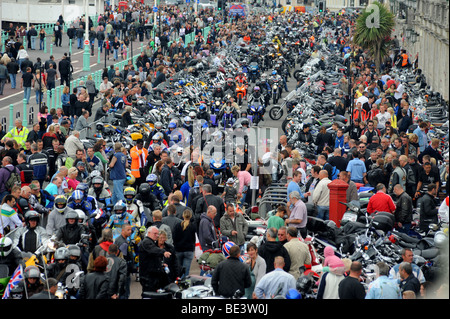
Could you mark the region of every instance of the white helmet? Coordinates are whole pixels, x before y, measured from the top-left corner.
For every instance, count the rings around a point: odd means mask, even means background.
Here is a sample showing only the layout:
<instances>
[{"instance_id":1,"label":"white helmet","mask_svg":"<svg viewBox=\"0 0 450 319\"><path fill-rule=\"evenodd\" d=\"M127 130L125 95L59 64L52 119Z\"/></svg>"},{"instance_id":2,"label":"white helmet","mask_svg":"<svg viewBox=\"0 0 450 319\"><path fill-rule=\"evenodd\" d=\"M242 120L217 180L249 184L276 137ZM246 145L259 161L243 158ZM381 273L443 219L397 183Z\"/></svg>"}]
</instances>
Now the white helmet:
<instances>
[{"instance_id":1,"label":"white helmet","mask_svg":"<svg viewBox=\"0 0 450 319\"><path fill-rule=\"evenodd\" d=\"M79 221L81 218L83 224L84 223L86 222L86 215L83 210L79 209L76 209L75 211L78 215L78 217Z\"/></svg>"}]
</instances>

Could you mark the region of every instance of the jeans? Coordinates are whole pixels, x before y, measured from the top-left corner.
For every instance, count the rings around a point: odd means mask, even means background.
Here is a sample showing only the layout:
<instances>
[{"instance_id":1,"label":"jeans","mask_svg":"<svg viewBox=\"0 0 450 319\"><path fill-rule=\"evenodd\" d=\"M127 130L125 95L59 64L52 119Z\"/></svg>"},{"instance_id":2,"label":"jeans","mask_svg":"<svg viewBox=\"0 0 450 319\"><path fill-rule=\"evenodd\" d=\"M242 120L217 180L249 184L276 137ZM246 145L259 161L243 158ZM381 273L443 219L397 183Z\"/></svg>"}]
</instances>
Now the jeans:
<instances>
[{"instance_id":1,"label":"jeans","mask_svg":"<svg viewBox=\"0 0 450 319\"><path fill-rule=\"evenodd\" d=\"M176 252L176 256L178 260L180 267L184 267L185 270L183 274L181 274L181 278L184 278L189 275L191 264L192 261L194 256L194 252L190 251L185 251L187 252Z\"/></svg>"},{"instance_id":2,"label":"jeans","mask_svg":"<svg viewBox=\"0 0 450 319\"><path fill-rule=\"evenodd\" d=\"M41 100L42 102L43 97L43 93L41 92L38 91L40 90L35 90L36 102L36 103L38 106Z\"/></svg>"},{"instance_id":3,"label":"jeans","mask_svg":"<svg viewBox=\"0 0 450 319\"><path fill-rule=\"evenodd\" d=\"M2 96L4 88L6 82L6 78L1 78L0 81L0 93Z\"/></svg>"},{"instance_id":4,"label":"jeans","mask_svg":"<svg viewBox=\"0 0 450 319\"><path fill-rule=\"evenodd\" d=\"M31 41L31 49L34 50L35 50L36 46L36 40L37 36L31 36L30 43Z\"/></svg>"},{"instance_id":5,"label":"jeans","mask_svg":"<svg viewBox=\"0 0 450 319\"><path fill-rule=\"evenodd\" d=\"M77 48L79 49L83 48L83 38L77 38L77 45L78 43Z\"/></svg>"},{"instance_id":6,"label":"jeans","mask_svg":"<svg viewBox=\"0 0 450 319\"><path fill-rule=\"evenodd\" d=\"M40 50L44 50L44 43L45 45L44 39L40 39Z\"/></svg>"},{"instance_id":7,"label":"jeans","mask_svg":"<svg viewBox=\"0 0 450 319\"><path fill-rule=\"evenodd\" d=\"M125 202L124 192L123 187L126 181L126 179L122 179L118 180L113 180L113 188L111 202L114 203L118 202L119 200L123 200L121 201Z\"/></svg>"},{"instance_id":8,"label":"jeans","mask_svg":"<svg viewBox=\"0 0 450 319\"><path fill-rule=\"evenodd\" d=\"M100 53L102 53L103 45L103 40L98 40L98 48Z\"/></svg>"},{"instance_id":9,"label":"jeans","mask_svg":"<svg viewBox=\"0 0 450 319\"><path fill-rule=\"evenodd\" d=\"M9 74L11 84L11 88L14 89L16 88L16 74Z\"/></svg>"},{"instance_id":10,"label":"jeans","mask_svg":"<svg viewBox=\"0 0 450 319\"><path fill-rule=\"evenodd\" d=\"M118 55L119 49L115 49L113 50L114 54L114 59L117 60L118 60Z\"/></svg>"},{"instance_id":11,"label":"jeans","mask_svg":"<svg viewBox=\"0 0 450 319\"><path fill-rule=\"evenodd\" d=\"M329 206L317 206L317 210L318 214L317 213L317 218L319 218L323 220L328 220L329 218Z\"/></svg>"},{"instance_id":12,"label":"jeans","mask_svg":"<svg viewBox=\"0 0 450 319\"><path fill-rule=\"evenodd\" d=\"M29 104L30 97L31 93L31 87L23 87L24 91L24 99L28 100L27 101L27 104Z\"/></svg>"}]
</instances>

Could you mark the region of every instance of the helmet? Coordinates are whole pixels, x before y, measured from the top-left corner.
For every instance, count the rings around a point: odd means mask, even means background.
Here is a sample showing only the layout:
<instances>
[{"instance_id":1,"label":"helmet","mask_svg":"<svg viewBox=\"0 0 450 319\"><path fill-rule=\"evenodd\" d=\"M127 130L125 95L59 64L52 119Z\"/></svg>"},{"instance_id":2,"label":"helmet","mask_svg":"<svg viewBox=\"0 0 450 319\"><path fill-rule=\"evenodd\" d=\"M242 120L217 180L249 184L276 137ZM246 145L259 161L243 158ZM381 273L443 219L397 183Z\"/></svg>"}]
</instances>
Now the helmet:
<instances>
[{"instance_id":1,"label":"helmet","mask_svg":"<svg viewBox=\"0 0 450 319\"><path fill-rule=\"evenodd\" d=\"M119 215L120 215L121 218L125 217L126 211L126 205L121 201L120 201L114 205L114 214Z\"/></svg>"},{"instance_id":2,"label":"helmet","mask_svg":"<svg viewBox=\"0 0 450 319\"><path fill-rule=\"evenodd\" d=\"M76 186L76 190L78 190L82 191L84 195L87 195L89 188L88 184L84 183L79 183L77 187Z\"/></svg>"},{"instance_id":3,"label":"helmet","mask_svg":"<svg viewBox=\"0 0 450 319\"><path fill-rule=\"evenodd\" d=\"M177 147L176 152L179 153L183 153L184 151L185 150L181 147Z\"/></svg>"},{"instance_id":4,"label":"helmet","mask_svg":"<svg viewBox=\"0 0 450 319\"><path fill-rule=\"evenodd\" d=\"M286 295L286 299L302 299L302 298L301 294L296 290L297 289L291 288Z\"/></svg>"},{"instance_id":5,"label":"helmet","mask_svg":"<svg viewBox=\"0 0 450 319\"><path fill-rule=\"evenodd\" d=\"M157 175L155 174L149 174L146 179L146 181L147 183L152 182L156 183L157 181Z\"/></svg>"},{"instance_id":6,"label":"helmet","mask_svg":"<svg viewBox=\"0 0 450 319\"><path fill-rule=\"evenodd\" d=\"M229 252L231 248L231 247L235 245L235 243L231 241L229 241L225 243L222 248L222 252L227 259L229 256Z\"/></svg>"},{"instance_id":7,"label":"helmet","mask_svg":"<svg viewBox=\"0 0 450 319\"><path fill-rule=\"evenodd\" d=\"M174 128L174 130L177 126L177 124L175 122L171 121L168 125L169 130L170 128Z\"/></svg>"},{"instance_id":8,"label":"helmet","mask_svg":"<svg viewBox=\"0 0 450 319\"><path fill-rule=\"evenodd\" d=\"M130 173L132 172L127 172L126 179L126 184L131 185L135 184L136 178Z\"/></svg>"},{"instance_id":9,"label":"helmet","mask_svg":"<svg viewBox=\"0 0 450 319\"><path fill-rule=\"evenodd\" d=\"M124 194L126 201L127 204L131 204L136 194L136 190L132 187L128 187L124 189ZM131 197L131 198L129 197L130 195Z\"/></svg>"},{"instance_id":10,"label":"helmet","mask_svg":"<svg viewBox=\"0 0 450 319\"><path fill-rule=\"evenodd\" d=\"M77 213L78 217L78 220L82 220L82 223L85 223L86 219L86 215L83 210L79 209L75 209L77 210L73 210Z\"/></svg>"},{"instance_id":11,"label":"helmet","mask_svg":"<svg viewBox=\"0 0 450 319\"><path fill-rule=\"evenodd\" d=\"M249 126L249 120L244 118L241 122L242 127L243 126L245 125Z\"/></svg>"},{"instance_id":12,"label":"helmet","mask_svg":"<svg viewBox=\"0 0 450 319\"><path fill-rule=\"evenodd\" d=\"M178 83L180 86L184 86L185 82L182 78L181 80L178 81Z\"/></svg>"},{"instance_id":13,"label":"helmet","mask_svg":"<svg viewBox=\"0 0 450 319\"><path fill-rule=\"evenodd\" d=\"M155 122L154 124L154 128L157 130L161 130L163 128L163 124L162 123L158 121L159 122Z\"/></svg>"},{"instance_id":14,"label":"helmet","mask_svg":"<svg viewBox=\"0 0 450 319\"><path fill-rule=\"evenodd\" d=\"M276 75L277 74L277 70L273 70L272 73L272 75Z\"/></svg>"},{"instance_id":15,"label":"helmet","mask_svg":"<svg viewBox=\"0 0 450 319\"><path fill-rule=\"evenodd\" d=\"M211 136L212 137L214 142L221 142L223 138L223 134L222 131L218 131L214 132Z\"/></svg>"},{"instance_id":16,"label":"helmet","mask_svg":"<svg viewBox=\"0 0 450 319\"><path fill-rule=\"evenodd\" d=\"M202 111L206 111L206 105L202 103L201 105L200 103L199 110Z\"/></svg>"},{"instance_id":17,"label":"helmet","mask_svg":"<svg viewBox=\"0 0 450 319\"><path fill-rule=\"evenodd\" d=\"M260 91L260 87L258 86L256 86L252 89L255 91Z\"/></svg>"},{"instance_id":18,"label":"helmet","mask_svg":"<svg viewBox=\"0 0 450 319\"><path fill-rule=\"evenodd\" d=\"M39 223L40 218L40 214L37 212L33 210L30 210L26 212L24 218L26 223L28 227L29 225L29 221L31 220L35 220Z\"/></svg>"},{"instance_id":19,"label":"helmet","mask_svg":"<svg viewBox=\"0 0 450 319\"><path fill-rule=\"evenodd\" d=\"M67 205L67 198L63 195L59 195L55 197L54 205L55 209L60 213L63 213Z\"/></svg>"},{"instance_id":20,"label":"helmet","mask_svg":"<svg viewBox=\"0 0 450 319\"><path fill-rule=\"evenodd\" d=\"M150 185L146 183L142 183L139 187L139 192L140 194L145 195L149 194L151 189L150 190Z\"/></svg>"},{"instance_id":21,"label":"helmet","mask_svg":"<svg viewBox=\"0 0 450 319\"><path fill-rule=\"evenodd\" d=\"M9 255L13 248L12 244L13 244L12 240L8 237L4 237L0 238L0 257L5 257Z\"/></svg>"},{"instance_id":22,"label":"helmet","mask_svg":"<svg viewBox=\"0 0 450 319\"><path fill-rule=\"evenodd\" d=\"M81 250L79 246L72 244L67 246L68 253L68 257L76 257L71 260L73 260L77 261L81 259Z\"/></svg>"},{"instance_id":23,"label":"helmet","mask_svg":"<svg viewBox=\"0 0 450 319\"><path fill-rule=\"evenodd\" d=\"M27 266L24 270L24 276L26 279L33 278L40 278L40 271L38 267L33 265L29 265L31 266Z\"/></svg>"},{"instance_id":24,"label":"helmet","mask_svg":"<svg viewBox=\"0 0 450 319\"><path fill-rule=\"evenodd\" d=\"M75 201L78 200L82 200L84 197L84 195L82 191L78 189L74 191L72 195L72 199Z\"/></svg>"},{"instance_id":25,"label":"helmet","mask_svg":"<svg viewBox=\"0 0 450 319\"><path fill-rule=\"evenodd\" d=\"M76 222L77 224L79 217L78 213L74 210L70 210L72 211L67 212L65 217L66 221L69 219L74 219Z\"/></svg>"},{"instance_id":26,"label":"helmet","mask_svg":"<svg viewBox=\"0 0 450 319\"><path fill-rule=\"evenodd\" d=\"M100 171L98 170L94 170L90 173L89 177L90 176L92 180L95 176L96 177L101 176L102 175Z\"/></svg>"},{"instance_id":27,"label":"helmet","mask_svg":"<svg viewBox=\"0 0 450 319\"><path fill-rule=\"evenodd\" d=\"M158 132L157 133L153 135L152 140L155 141L159 141L163 139L163 137L162 133Z\"/></svg>"},{"instance_id":28,"label":"helmet","mask_svg":"<svg viewBox=\"0 0 450 319\"><path fill-rule=\"evenodd\" d=\"M65 247L60 247L55 251L54 256L55 261L60 260L67 260L69 257L69 250Z\"/></svg>"},{"instance_id":29,"label":"helmet","mask_svg":"<svg viewBox=\"0 0 450 319\"><path fill-rule=\"evenodd\" d=\"M104 128L104 127L103 123L97 123L96 126L97 131L98 131L102 132Z\"/></svg>"},{"instance_id":30,"label":"helmet","mask_svg":"<svg viewBox=\"0 0 450 319\"><path fill-rule=\"evenodd\" d=\"M184 119L185 124L189 125L192 120L190 116L185 116Z\"/></svg>"},{"instance_id":31,"label":"helmet","mask_svg":"<svg viewBox=\"0 0 450 319\"><path fill-rule=\"evenodd\" d=\"M189 117L192 119L196 118L196 113L194 111L190 111L192 112L189 112Z\"/></svg>"},{"instance_id":32,"label":"helmet","mask_svg":"<svg viewBox=\"0 0 450 319\"><path fill-rule=\"evenodd\" d=\"M97 192L102 190L104 185L104 179L100 176L96 176L98 177L94 177L91 182L94 190L95 191Z\"/></svg>"},{"instance_id":33,"label":"helmet","mask_svg":"<svg viewBox=\"0 0 450 319\"><path fill-rule=\"evenodd\" d=\"M310 274L306 275L301 275L298 279L296 283L296 288L299 292L304 294L308 292L312 286L313 284L313 279L310 272Z\"/></svg>"}]
</instances>

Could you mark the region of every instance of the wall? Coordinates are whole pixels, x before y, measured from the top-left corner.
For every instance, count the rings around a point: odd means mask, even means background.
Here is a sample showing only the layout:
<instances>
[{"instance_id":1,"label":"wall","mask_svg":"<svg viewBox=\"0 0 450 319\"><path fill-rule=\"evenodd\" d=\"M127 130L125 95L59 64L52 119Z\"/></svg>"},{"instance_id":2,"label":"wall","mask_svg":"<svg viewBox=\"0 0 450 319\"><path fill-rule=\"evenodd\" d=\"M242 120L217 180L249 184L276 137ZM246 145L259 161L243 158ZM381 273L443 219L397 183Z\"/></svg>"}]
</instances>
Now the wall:
<instances>
[{"instance_id":1,"label":"wall","mask_svg":"<svg viewBox=\"0 0 450 319\"><path fill-rule=\"evenodd\" d=\"M0 0L2 19L0 20L5 21L26 23L29 16L29 22L33 24L50 23L54 23L58 19L59 15L63 15L65 21L72 21L76 18L84 14L83 0L77 0L75 4L71 4L69 5L67 0L64 0L64 7L61 3L44 3L37 0L29 0L27 5L27 1L23 0ZM97 12L95 3L99 9L101 6L97 4L104 1L89 0L90 5L89 8L89 15L95 15ZM29 10L26 9L29 5Z\"/></svg>"}]
</instances>

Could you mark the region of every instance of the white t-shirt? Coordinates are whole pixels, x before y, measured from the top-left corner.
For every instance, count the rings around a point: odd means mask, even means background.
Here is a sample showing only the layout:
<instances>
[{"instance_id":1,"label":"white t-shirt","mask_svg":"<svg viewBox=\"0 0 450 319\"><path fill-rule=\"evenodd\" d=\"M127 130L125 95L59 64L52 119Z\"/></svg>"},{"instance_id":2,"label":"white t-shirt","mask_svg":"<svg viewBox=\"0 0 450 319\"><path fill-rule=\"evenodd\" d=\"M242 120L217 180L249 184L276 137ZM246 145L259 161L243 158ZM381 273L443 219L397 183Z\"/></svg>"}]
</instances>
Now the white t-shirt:
<instances>
[{"instance_id":1,"label":"white t-shirt","mask_svg":"<svg viewBox=\"0 0 450 319\"><path fill-rule=\"evenodd\" d=\"M397 88L396 91L399 91L397 92L399 93L395 92L394 94L394 98L398 100L399 99L401 98L404 91L404 85L401 83L400 83Z\"/></svg>"},{"instance_id":2,"label":"white t-shirt","mask_svg":"<svg viewBox=\"0 0 450 319\"><path fill-rule=\"evenodd\" d=\"M384 129L386 122L391 120L391 114L387 112L383 113L378 113L376 116L377 121L378 119L378 123L377 128L380 129Z\"/></svg>"}]
</instances>

